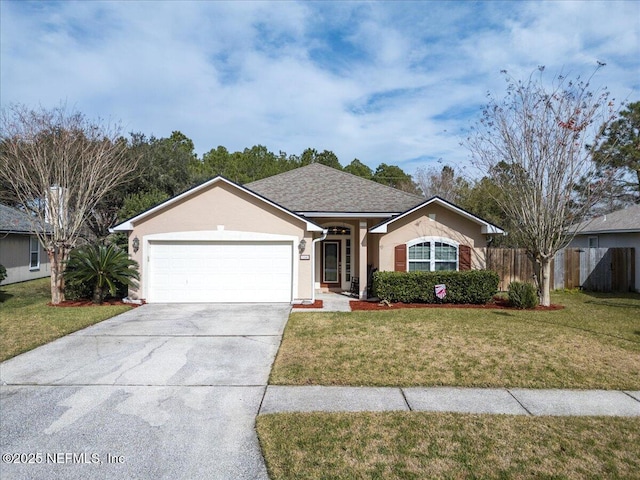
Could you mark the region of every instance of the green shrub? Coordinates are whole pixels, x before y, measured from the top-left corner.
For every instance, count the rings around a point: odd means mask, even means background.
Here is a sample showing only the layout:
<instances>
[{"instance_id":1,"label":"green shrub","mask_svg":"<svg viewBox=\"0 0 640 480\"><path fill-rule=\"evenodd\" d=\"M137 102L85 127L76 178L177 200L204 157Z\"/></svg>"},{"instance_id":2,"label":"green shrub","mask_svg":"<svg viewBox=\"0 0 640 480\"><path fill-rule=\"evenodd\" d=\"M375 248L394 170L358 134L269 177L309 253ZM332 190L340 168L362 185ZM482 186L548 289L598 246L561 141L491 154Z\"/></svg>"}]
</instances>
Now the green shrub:
<instances>
[{"instance_id":1,"label":"green shrub","mask_svg":"<svg viewBox=\"0 0 640 480\"><path fill-rule=\"evenodd\" d=\"M508 297L509 305L515 308L524 309L528 309L535 308L538 304L538 297L536 289L531 283L516 282L514 281L509 284L508 289Z\"/></svg>"},{"instance_id":2,"label":"green shrub","mask_svg":"<svg viewBox=\"0 0 640 480\"><path fill-rule=\"evenodd\" d=\"M3 281L7 278L7 274L6 269L3 265L0 264L0 283Z\"/></svg>"},{"instance_id":3,"label":"green shrub","mask_svg":"<svg viewBox=\"0 0 640 480\"><path fill-rule=\"evenodd\" d=\"M376 272L373 276L373 292L377 297L390 302L417 303L446 303L469 304L484 304L490 301L497 292L499 277L495 272L483 270L473 270L469 271L409 272ZM438 283L446 285L446 297L442 300L435 297L435 287Z\"/></svg>"},{"instance_id":4,"label":"green shrub","mask_svg":"<svg viewBox=\"0 0 640 480\"><path fill-rule=\"evenodd\" d=\"M75 280L71 280L69 273L69 268L68 266L65 272L65 287L64 285L65 299L70 300L91 299L93 294L93 284L90 282L86 282Z\"/></svg>"},{"instance_id":5,"label":"green shrub","mask_svg":"<svg viewBox=\"0 0 640 480\"><path fill-rule=\"evenodd\" d=\"M108 293L114 296L122 289L122 285L135 286L135 279L139 278L136 262L128 258L127 253L113 244L108 246L102 245L88 245L73 250L70 254L65 273L65 281L85 295L86 286L90 287L92 302L101 304Z\"/></svg>"},{"instance_id":6,"label":"green shrub","mask_svg":"<svg viewBox=\"0 0 640 480\"><path fill-rule=\"evenodd\" d=\"M93 298L95 281L85 281L71 280L72 275L68 275L65 270L65 298L68 300L90 300ZM128 285L116 280L114 283L116 288L115 295L113 295L108 291L104 299L111 297L118 298L123 298L127 296L128 292Z\"/></svg>"}]
</instances>

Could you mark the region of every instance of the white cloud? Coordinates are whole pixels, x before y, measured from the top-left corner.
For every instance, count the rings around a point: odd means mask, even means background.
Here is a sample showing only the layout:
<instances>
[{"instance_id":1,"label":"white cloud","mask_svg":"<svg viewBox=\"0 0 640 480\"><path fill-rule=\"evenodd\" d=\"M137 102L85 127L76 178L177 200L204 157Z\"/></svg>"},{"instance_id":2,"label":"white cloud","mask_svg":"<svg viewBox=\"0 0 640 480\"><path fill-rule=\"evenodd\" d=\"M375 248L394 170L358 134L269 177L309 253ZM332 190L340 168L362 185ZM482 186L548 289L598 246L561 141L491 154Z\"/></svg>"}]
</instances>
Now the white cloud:
<instances>
[{"instance_id":1,"label":"white cloud","mask_svg":"<svg viewBox=\"0 0 640 480\"><path fill-rule=\"evenodd\" d=\"M308 147L333 150L345 165L357 157L374 168L380 163L395 163L412 172L421 162L441 158L448 163L459 165L468 155L459 145L462 133L490 90L500 97L506 86L498 71L506 67L514 76L526 76L542 63L550 73L590 74L597 59L608 63L598 75L596 81L609 86L616 97L639 100L640 48L640 4L633 2L539 2L530 3L410 2L61 2L31 3L2 1L1 8L1 52L0 87L2 105L12 102L50 106L64 100L91 116L121 119L127 129L165 137L177 129L193 139L199 154L223 144L232 151L260 143L272 150L298 154Z\"/></svg>"}]
</instances>

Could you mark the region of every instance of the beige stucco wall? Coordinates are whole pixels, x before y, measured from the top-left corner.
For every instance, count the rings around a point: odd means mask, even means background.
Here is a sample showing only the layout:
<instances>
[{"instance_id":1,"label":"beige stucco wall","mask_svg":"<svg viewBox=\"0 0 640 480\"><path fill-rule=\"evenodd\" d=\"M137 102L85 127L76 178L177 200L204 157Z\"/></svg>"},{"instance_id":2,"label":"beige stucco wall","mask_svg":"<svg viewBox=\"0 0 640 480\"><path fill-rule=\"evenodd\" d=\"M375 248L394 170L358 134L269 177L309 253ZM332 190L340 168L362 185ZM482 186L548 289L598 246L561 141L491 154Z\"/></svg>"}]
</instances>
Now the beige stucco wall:
<instances>
[{"instance_id":1,"label":"beige stucco wall","mask_svg":"<svg viewBox=\"0 0 640 480\"><path fill-rule=\"evenodd\" d=\"M430 204L409 215L390 224L386 234L378 234L378 251L379 255L378 268L382 271L394 271L394 252L397 245L406 243L422 237L439 237L452 240L462 245L469 245L472 249L472 269L480 269L485 267L485 259L486 235L482 234L480 225L443 206ZM435 214L435 219L430 218L429 214Z\"/></svg>"},{"instance_id":2,"label":"beige stucco wall","mask_svg":"<svg viewBox=\"0 0 640 480\"><path fill-rule=\"evenodd\" d=\"M30 235L10 234L0 234L0 264L6 268L7 272L7 277L2 283L3 285L41 278L50 276L50 266L48 257L46 252L40 244L40 266L36 269L30 269Z\"/></svg>"},{"instance_id":3,"label":"beige stucco wall","mask_svg":"<svg viewBox=\"0 0 640 480\"><path fill-rule=\"evenodd\" d=\"M312 264L311 260L300 260L298 253L298 241L304 237L307 244L305 254L311 254L312 232L306 232L306 223L237 188L223 182L217 182L206 190L197 192L137 222L129 236L129 251L133 259L137 261L140 267L141 278L139 289L129 291L134 298L141 298L144 291L145 245L145 238L155 234L179 232L218 232L249 232L297 237L294 243L294 262L297 262L297 294L295 299L310 299L312 293L311 276ZM140 249L134 254L132 242L137 237L140 241Z\"/></svg>"}]
</instances>

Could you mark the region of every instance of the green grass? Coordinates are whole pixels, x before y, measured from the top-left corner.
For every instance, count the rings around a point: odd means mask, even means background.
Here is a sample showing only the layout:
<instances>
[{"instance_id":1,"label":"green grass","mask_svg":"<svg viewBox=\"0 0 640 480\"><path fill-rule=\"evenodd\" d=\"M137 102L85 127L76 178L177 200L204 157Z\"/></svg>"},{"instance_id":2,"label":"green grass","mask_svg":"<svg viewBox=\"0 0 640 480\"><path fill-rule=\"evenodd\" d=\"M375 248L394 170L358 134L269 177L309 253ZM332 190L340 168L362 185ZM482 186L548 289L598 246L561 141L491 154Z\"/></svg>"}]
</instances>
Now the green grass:
<instances>
[{"instance_id":1,"label":"green grass","mask_svg":"<svg viewBox=\"0 0 640 480\"><path fill-rule=\"evenodd\" d=\"M257 429L271 479L419 479L432 478L459 479L463 478L504 479L636 479L640 470L640 418L566 417L538 417L402 412L369 413L293 413L258 416Z\"/></svg>"},{"instance_id":2,"label":"green grass","mask_svg":"<svg viewBox=\"0 0 640 480\"><path fill-rule=\"evenodd\" d=\"M567 307L561 311L543 311L459 309L410 309L375 312L327 313L303 312L291 314L270 378L272 384L299 385L313 384L320 385L422 386L444 385L472 387L497 387L607 389L640 389L640 294L617 295L574 293L556 293L552 300Z\"/></svg>"},{"instance_id":3,"label":"green grass","mask_svg":"<svg viewBox=\"0 0 640 480\"><path fill-rule=\"evenodd\" d=\"M50 300L50 282L48 278L0 287L0 362L7 359L63 336L124 312L132 308L127 306L52 307L47 305Z\"/></svg>"}]
</instances>

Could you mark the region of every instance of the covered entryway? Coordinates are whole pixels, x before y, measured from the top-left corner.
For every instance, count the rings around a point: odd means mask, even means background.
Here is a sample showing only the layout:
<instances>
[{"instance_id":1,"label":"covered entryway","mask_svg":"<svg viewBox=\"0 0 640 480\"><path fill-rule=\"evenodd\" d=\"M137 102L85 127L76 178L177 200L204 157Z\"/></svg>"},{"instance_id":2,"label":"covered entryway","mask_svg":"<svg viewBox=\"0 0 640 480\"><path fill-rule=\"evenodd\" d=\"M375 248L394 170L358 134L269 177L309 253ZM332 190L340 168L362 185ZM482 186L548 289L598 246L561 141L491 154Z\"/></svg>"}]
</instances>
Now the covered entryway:
<instances>
[{"instance_id":1,"label":"covered entryway","mask_svg":"<svg viewBox=\"0 0 640 480\"><path fill-rule=\"evenodd\" d=\"M149 241L148 246L148 282L146 300L151 303L204 302L210 303L229 302L291 302L293 298L293 243L286 241Z\"/></svg>"}]
</instances>

